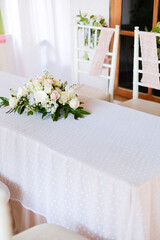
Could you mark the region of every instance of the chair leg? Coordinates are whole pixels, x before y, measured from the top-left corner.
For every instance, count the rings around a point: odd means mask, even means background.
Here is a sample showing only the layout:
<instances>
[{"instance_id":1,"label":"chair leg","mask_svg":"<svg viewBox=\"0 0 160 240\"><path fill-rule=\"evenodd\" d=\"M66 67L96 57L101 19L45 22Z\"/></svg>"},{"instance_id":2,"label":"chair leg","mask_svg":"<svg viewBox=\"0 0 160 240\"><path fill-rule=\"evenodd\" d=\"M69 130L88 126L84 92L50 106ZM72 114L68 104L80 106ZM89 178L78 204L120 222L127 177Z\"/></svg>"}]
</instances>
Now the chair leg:
<instances>
[{"instance_id":1,"label":"chair leg","mask_svg":"<svg viewBox=\"0 0 160 240\"><path fill-rule=\"evenodd\" d=\"M9 201L10 211L11 217L12 227L13 235L17 234L18 232L16 228L16 224L13 212L12 203L11 205L11 200Z\"/></svg>"}]
</instances>

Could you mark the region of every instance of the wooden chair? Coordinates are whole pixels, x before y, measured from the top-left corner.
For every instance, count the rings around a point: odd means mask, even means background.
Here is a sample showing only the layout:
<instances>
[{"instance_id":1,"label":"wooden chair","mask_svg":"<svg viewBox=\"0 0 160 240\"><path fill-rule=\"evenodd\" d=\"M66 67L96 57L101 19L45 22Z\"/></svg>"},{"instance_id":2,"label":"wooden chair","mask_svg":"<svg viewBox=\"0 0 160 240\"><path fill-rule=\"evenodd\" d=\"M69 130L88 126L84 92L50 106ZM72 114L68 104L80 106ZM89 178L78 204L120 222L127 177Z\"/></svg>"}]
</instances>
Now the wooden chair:
<instances>
[{"instance_id":1,"label":"wooden chair","mask_svg":"<svg viewBox=\"0 0 160 240\"><path fill-rule=\"evenodd\" d=\"M133 99L126 101L121 104L120 105L134 109L140 111L144 112L158 116L160 116L160 105L159 103L141 99L137 98L139 97L139 86L144 86L144 84L142 83L139 75L141 74L142 76L144 70L140 69L140 65L139 62L142 61L142 57L139 56L139 39L140 35L139 31L139 27L135 27L134 33L134 57L133 76ZM155 35L160 37L160 34L157 34ZM160 61L157 62L160 63Z\"/></svg>"},{"instance_id":2,"label":"wooden chair","mask_svg":"<svg viewBox=\"0 0 160 240\"><path fill-rule=\"evenodd\" d=\"M3 240L58 240L87 240L87 239L79 235L60 226L59 226L52 224L44 224L38 225L29 229L12 237L12 232L11 223L10 212L5 192L1 188L0 191L0 239Z\"/></svg>"},{"instance_id":3,"label":"wooden chair","mask_svg":"<svg viewBox=\"0 0 160 240\"><path fill-rule=\"evenodd\" d=\"M109 63L105 64L103 64L103 67L105 67L109 69L106 75L103 74L99 76L98 83L99 81L100 80L105 79L105 89L100 89L94 86L88 85L87 86L86 81L83 85L80 78L80 76L84 75L82 76L86 78L87 74L89 78L88 69L89 68L90 70L90 66L92 62L90 59L86 60L81 58L80 53L81 55L85 53L93 55L95 52L96 47L98 43L98 35L100 32L102 28L101 27L97 27L82 25L76 25L75 29L75 55L74 60L75 58L74 71L74 83L78 84L78 86L76 90L78 95L87 96L85 97L100 99L100 100L113 101L113 97L114 85L116 68L117 58L118 45L119 37L119 26L115 26L114 32L113 51L111 52L107 52L105 55L112 59ZM93 38L94 44L91 44L91 31L93 32L94 30L94 41ZM88 68L84 70L81 69L81 64L85 64ZM90 77L90 83L94 81L95 77L91 76L93 77ZM84 34L79 35L79 31L80 29L83 33ZM87 38L87 47L84 43ZM79 44L81 40L84 44ZM86 39L86 32L88 32L87 37ZM84 39L80 40L80 37Z\"/></svg>"}]
</instances>

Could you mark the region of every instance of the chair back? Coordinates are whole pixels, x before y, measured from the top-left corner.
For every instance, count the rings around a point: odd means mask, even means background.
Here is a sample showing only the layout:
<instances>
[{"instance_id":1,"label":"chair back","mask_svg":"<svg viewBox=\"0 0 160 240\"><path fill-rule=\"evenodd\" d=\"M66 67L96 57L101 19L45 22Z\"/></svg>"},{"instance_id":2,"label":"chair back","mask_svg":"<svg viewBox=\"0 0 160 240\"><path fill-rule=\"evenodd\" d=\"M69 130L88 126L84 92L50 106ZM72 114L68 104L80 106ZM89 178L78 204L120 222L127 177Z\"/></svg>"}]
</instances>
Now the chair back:
<instances>
[{"instance_id":1,"label":"chair back","mask_svg":"<svg viewBox=\"0 0 160 240\"><path fill-rule=\"evenodd\" d=\"M139 63L141 62L142 64L142 58L140 54L140 34L139 27L135 27L134 34L134 53L133 70L133 99L138 99L139 91L139 86L146 87L148 87L141 82L141 81L143 73L142 66L143 65ZM160 37L160 33L159 35L157 32L156 37ZM160 60L158 60L158 65L160 64ZM148 69L148 71L150 70L152 69ZM151 34L150 32L149 34ZM160 74L159 75L160 77Z\"/></svg>"},{"instance_id":2,"label":"chair back","mask_svg":"<svg viewBox=\"0 0 160 240\"><path fill-rule=\"evenodd\" d=\"M5 192L1 189L0 190L0 240L11 240L12 231L11 226L10 210L8 205L6 196Z\"/></svg>"},{"instance_id":3,"label":"chair back","mask_svg":"<svg viewBox=\"0 0 160 240\"><path fill-rule=\"evenodd\" d=\"M88 75L92 61L92 59L95 53L98 43L100 33L102 29L102 27L98 27L83 25L78 25L78 23L75 27L75 38L74 36L75 42L74 63L74 76L73 83L79 84L81 83L80 78L81 74ZM119 26L117 25L114 29L114 37L112 51L110 51L106 52L106 56L111 59L108 63L104 63L102 67L107 68L107 72L105 69L105 74L100 74L99 78L105 79L105 87L111 97L111 101L113 98L114 85L116 68L119 37ZM81 64L86 65L85 71L81 69ZM84 59L84 53L87 57L89 54L89 59ZM94 80L92 75L92 80ZM87 82L82 82L85 83Z\"/></svg>"}]
</instances>

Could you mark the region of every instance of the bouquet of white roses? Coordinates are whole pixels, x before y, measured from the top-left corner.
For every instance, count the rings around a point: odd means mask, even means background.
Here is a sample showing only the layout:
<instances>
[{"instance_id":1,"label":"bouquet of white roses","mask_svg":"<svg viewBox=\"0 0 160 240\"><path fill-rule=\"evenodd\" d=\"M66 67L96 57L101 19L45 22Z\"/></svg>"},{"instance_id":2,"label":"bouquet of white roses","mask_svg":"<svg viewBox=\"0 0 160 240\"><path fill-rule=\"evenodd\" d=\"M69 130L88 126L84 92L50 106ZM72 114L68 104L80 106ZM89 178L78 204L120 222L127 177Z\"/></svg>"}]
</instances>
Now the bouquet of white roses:
<instances>
[{"instance_id":1,"label":"bouquet of white roses","mask_svg":"<svg viewBox=\"0 0 160 240\"><path fill-rule=\"evenodd\" d=\"M83 107L79 106L82 104L79 101L74 89L74 84L70 88L67 84L67 82L63 83L59 80L55 80L51 74L50 75L48 71L44 71L44 75L42 77L38 77L33 79L30 79L28 83L24 84L24 86L19 88L17 92L10 89L10 100L4 97L0 97L1 101L0 103L0 107L10 106L10 110L6 113L17 112L21 115L25 110L28 115L32 115L38 112L42 113L42 119L48 115L50 115L53 121L57 121L61 115L62 111L64 112L64 116L65 120L71 112L73 114L75 119L82 118L89 112L83 110Z\"/></svg>"}]
</instances>

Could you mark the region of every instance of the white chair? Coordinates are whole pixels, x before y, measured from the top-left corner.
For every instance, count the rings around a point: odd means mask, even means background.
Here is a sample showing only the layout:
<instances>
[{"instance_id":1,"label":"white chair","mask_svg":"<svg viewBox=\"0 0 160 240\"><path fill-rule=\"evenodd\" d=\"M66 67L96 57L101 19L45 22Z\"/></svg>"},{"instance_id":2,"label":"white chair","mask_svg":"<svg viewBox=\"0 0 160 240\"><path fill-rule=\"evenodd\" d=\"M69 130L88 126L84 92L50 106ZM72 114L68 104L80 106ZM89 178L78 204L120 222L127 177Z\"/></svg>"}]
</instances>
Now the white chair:
<instances>
[{"instance_id":1,"label":"white chair","mask_svg":"<svg viewBox=\"0 0 160 240\"><path fill-rule=\"evenodd\" d=\"M82 63L86 65L87 65L89 69L91 65L91 63L90 59L86 60L79 57L80 53L84 53L86 52L93 55L95 53L95 49L97 45L98 39L98 34L101 30L102 28L101 27L97 27L82 25L76 25L75 30L75 52L74 77L73 82L79 86L76 89L77 94L81 96L103 100L110 101L112 102L113 100L114 85L116 68L117 58L118 47L119 35L119 26L116 26L114 30L114 35L113 50L112 52L108 52L105 54L111 58L111 62L107 64L103 64L103 67L107 67L109 70L108 69L108 74L104 75L104 74L99 76L99 78L104 79L105 79L106 83L106 89L100 89L96 87L90 86L85 83L81 85L80 76L80 75L84 74L84 76L89 74L88 73L88 69L84 71L85 70L81 70L80 65ZM79 30L80 28L83 32L88 31L88 37L87 35L88 41L87 47L86 44L79 44L80 40L79 37L87 38L85 32L83 35L79 36ZM91 31L95 31L94 44L94 46L90 47L91 45ZM82 39L82 42L84 43L85 39ZM94 80L94 78L92 75L92 79Z\"/></svg>"},{"instance_id":2,"label":"white chair","mask_svg":"<svg viewBox=\"0 0 160 240\"><path fill-rule=\"evenodd\" d=\"M139 31L139 27L135 27L134 34L134 57L133 76L133 99L126 101L120 104L120 105L134 109L140 111L144 112L158 116L160 116L160 105L159 103L141 99L138 98L139 86L144 86L144 85L140 80L139 74L143 74L143 71L140 67L139 61L142 61L142 59L139 55L139 36L140 38ZM160 34L157 34L155 35L160 37ZM159 62L160 64L160 61L158 61Z\"/></svg>"},{"instance_id":3,"label":"white chair","mask_svg":"<svg viewBox=\"0 0 160 240\"><path fill-rule=\"evenodd\" d=\"M10 192L8 188L4 183L0 181L0 191L4 191L3 192L5 195L5 197L7 201L8 202L10 198Z\"/></svg>"},{"instance_id":4,"label":"white chair","mask_svg":"<svg viewBox=\"0 0 160 240\"><path fill-rule=\"evenodd\" d=\"M12 237L12 232L10 215L10 211L7 202L7 200L5 192L1 189L0 190L0 240L50 240L87 240L87 239L77 234L62 227L52 224L43 224L30 228L30 229L16 235Z\"/></svg>"}]
</instances>

